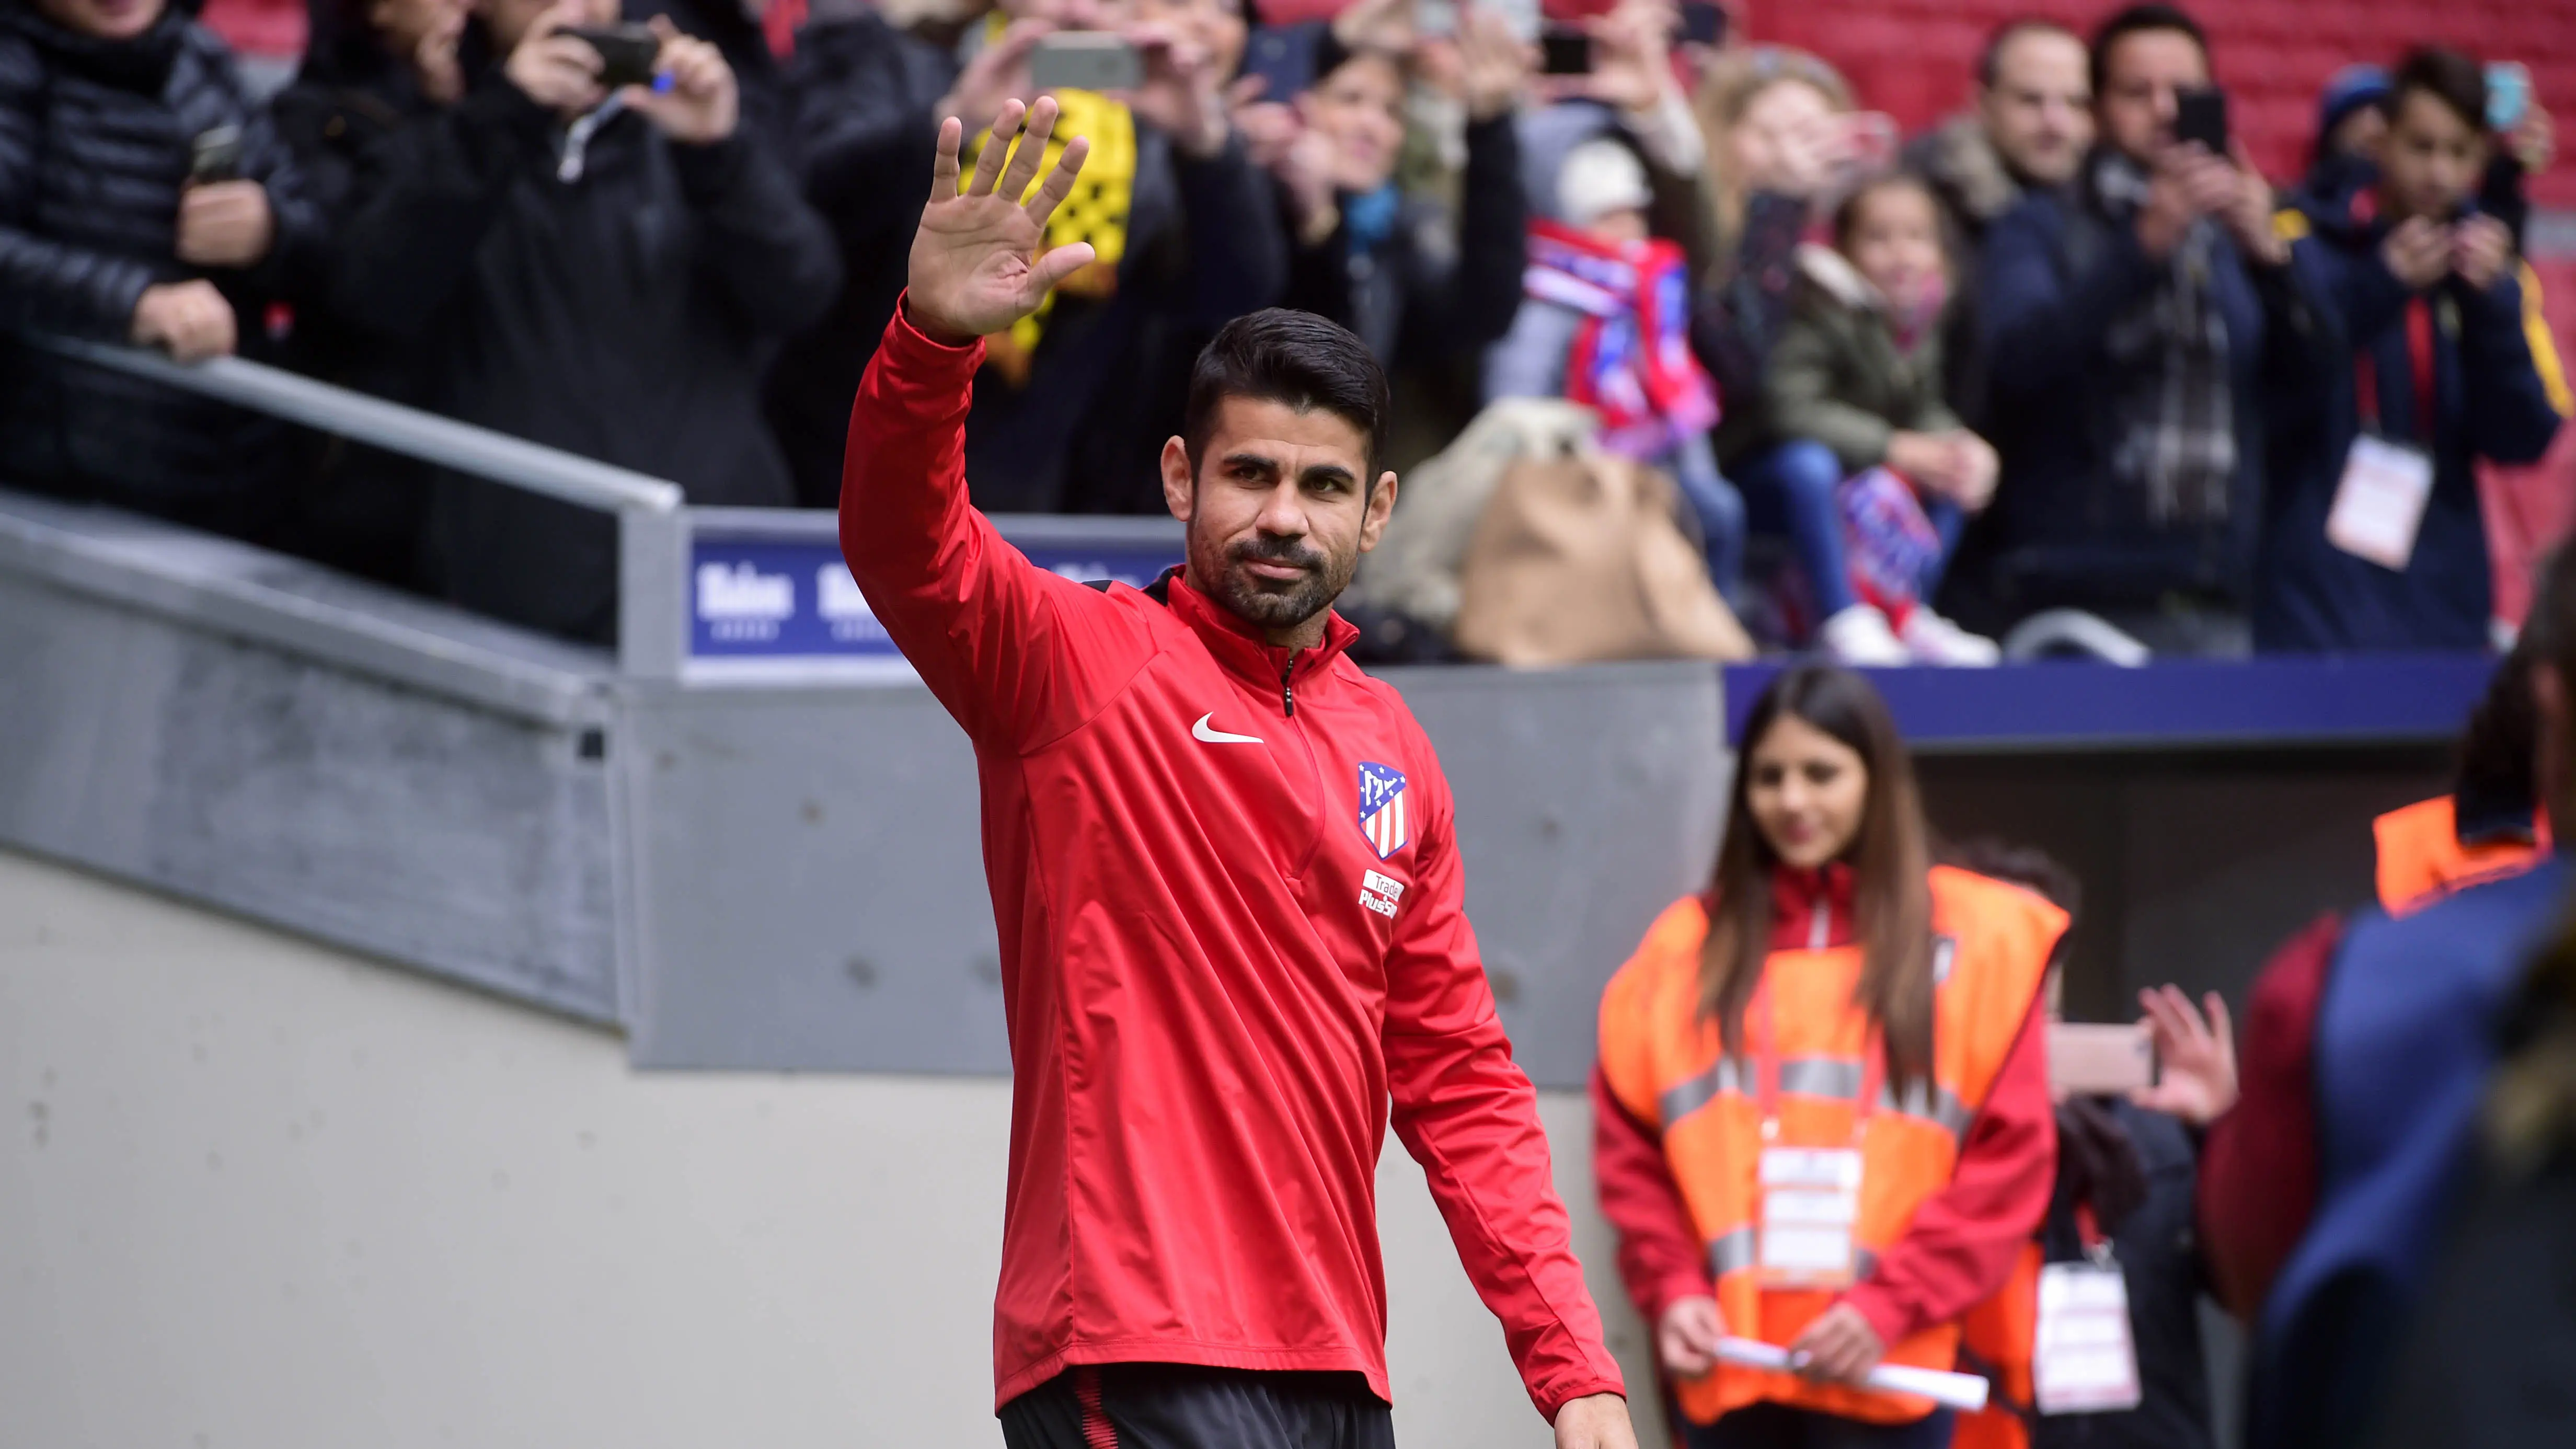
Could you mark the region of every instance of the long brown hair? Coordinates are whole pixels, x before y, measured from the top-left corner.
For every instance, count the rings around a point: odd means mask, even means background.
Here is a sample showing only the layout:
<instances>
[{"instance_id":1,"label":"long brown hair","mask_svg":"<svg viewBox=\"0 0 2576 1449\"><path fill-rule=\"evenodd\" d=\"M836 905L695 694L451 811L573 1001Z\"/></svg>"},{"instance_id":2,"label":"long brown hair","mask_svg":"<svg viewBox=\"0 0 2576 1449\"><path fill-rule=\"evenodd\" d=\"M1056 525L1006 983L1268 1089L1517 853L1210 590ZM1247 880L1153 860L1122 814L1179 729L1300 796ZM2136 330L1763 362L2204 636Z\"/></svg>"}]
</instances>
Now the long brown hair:
<instances>
[{"instance_id":1,"label":"long brown hair","mask_svg":"<svg viewBox=\"0 0 2576 1449\"><path fill-rule=\"evenodd\" d=\"M1716 1021L1729 1054L1743 1051L1743 1015L1769 952L1773 925L1771 874L1779 860L1750 814L1751 753L1776 722L1794 717L1856 751L1867 771L1867 796L1859 830L1846 858L1854 873L1855 924L1865 957L1854 999L1883 1030L1890 1087L1930 1076L1932 1048L1932 936L1928 833L1908 753L1878 692L1862 675L1837 667L1809 664L1784 671L1759 695L1744 724L1723 841L1712 882L1710 926L1701 955L1700 998L1702 1017Z\"/></svg>"}]
</instances>

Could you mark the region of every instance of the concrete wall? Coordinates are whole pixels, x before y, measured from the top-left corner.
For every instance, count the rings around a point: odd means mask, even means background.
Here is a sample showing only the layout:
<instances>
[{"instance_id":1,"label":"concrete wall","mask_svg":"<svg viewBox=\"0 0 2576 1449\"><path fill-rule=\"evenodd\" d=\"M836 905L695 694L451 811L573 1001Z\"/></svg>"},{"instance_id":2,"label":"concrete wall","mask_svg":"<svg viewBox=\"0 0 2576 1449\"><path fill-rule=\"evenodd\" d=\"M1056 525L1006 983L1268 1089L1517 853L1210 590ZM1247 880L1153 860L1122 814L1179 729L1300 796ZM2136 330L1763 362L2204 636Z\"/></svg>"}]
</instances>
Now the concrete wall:
<instances>
[{"instance_id":1,"label":"concrete wall","mask_svg":"<svg viewBox=\"0 0 2576 1449\"><path fill-rule=\"evenodd\" d=\"M619 1038L29 858L0 857L0 1449L409 1449L413 1447L998 1445L988 1408L990 1295L998 1252L1007 1098L1002 1080L631 1072ZM1382 1175L1399 1431L1408 1449L1548 1444L1411 1165L1393 1144ZM1575 1094L1549 1094L1544 1107L1584 1255L1633 1378L1645 1343L1611 1278L1608 1235L1589 1205L1586 1109Z\"/></svg>"}]
</instances>

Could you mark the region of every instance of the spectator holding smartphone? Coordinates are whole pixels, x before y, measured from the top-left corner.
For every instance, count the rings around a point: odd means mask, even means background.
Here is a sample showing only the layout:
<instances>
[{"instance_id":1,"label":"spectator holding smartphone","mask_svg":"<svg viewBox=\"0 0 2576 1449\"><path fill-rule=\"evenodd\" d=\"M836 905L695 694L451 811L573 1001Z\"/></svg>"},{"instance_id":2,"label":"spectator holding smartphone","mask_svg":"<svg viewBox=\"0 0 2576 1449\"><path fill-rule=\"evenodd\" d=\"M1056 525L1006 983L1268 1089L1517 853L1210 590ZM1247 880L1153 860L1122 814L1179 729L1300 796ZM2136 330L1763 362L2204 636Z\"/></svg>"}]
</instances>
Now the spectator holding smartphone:
<instances>
[{"instance_id":1,"label":"spectator holding smartphone","mask_svg":"<svg viewBox=\"0 0 2576 1449\"><path fill-rule=\"evenodd\" d=\"M1421 40L1417 52L1441 51L1466 106L1465 165L1455 214L1430 197L1407 197L1395 174L1406 131L1407 60L1388 51L1344 48L1327 29L1318 36L1314 83L1294 99L1300 130L1273 164L1293 240L1284 305L1327 317L1351 329L1390 370L1477 353L1507 330L1521 292L1525 216L1514 115L1528 87L1532 57L1498 9L1461 0L1452 37Z\"/></svg>"},{"instance_id":2,"label":"spectator holding smartphone","mask_svg":"<svg viewBox=\"0 0 2576 1449\"><path fill-rule=\"evenodd\" d=\"M336 311L351 324L419 356L431 403L462 420L678 481L695 504L787 505L794 495L759 413L759 378L777 339L817 317L839 281L829 237L771 151L743 134L734 76L715 47L655 20L656 51L648 81L609 87L603 50L571 29L617 23L616 0L479 0L461 101L411 124L363 159L334 282ZM617 534L613 517L480 480L442 475L431 498L432 573L448 598L494 616L582 640L615 638Z\"/></svg>"},{"instance_id":3,"label":"spectator holding smartphone","mask_svg":"<svg viewBox=\"0 0 2576 1449\"><path fill-rule=\"evenodd\" d=\"M1897 637L1912 663L1990 666L2001 656L1994 642L1969 634L1933 611L1930 602L1966 519L1986 506L1996 483L1994 449L1960 422L1944 400L1942 332L1950 285L1937 205L1927 184L1906 173L1889 173L1863 183L1838 206L1833 223L1834 248L1802 246L1795 309L1771 355L1762 402L1777 446L1760 467L1766 483L1791 510L1790 533L1815 595L1828 648L1855 631Z\"/></svg>"},{"instance_id":4,"label":"spectator holding smartphone","mask_svg":"<svg viewBox=\"0 0 2576 1449\"><path fill-rule=\"evenodd\" d=\"M2308 214L2315 235L2297 248L2299 273L2316 296L2328 340L2308 391L2315 399L2274 483L2256 592L2255 641L2263 650L2476 649L2487 646L2493 592L2474 461L2530 462L2546 451L2570 405L2563 373L2540 309L2537 281L2515 255L2507 226L2474 207L2488 159L2485 83L2478 63L2458 52L2430 47L2410 54L2392 76L2376 181L2340 213Z\"/></svg>"},{"instance_id":5,"label":"spectator holding smartphone","mask_svg":"<svg viewBox=\"0 0 2576 1449\"><path fill-rule=\"evenodd\" d=\"M245 319L303 270L319 228L292 162L243 86L223 43L164 0L30 0L0 8L0 327L160 348L185 363L236 352ZM0 449L13 484L122 505L226 533L253 537L267 532L282 434L277 425L182 391L65 360L12 341L0 342Z\"/></svg>"},{"instance_id":6,"label":"spectator holding smartphone","mask_svg":"<svg viewBox=\"0 0 2576 1449\"><path fill-rule=\"evenodd\" d=\"M824 10L801 34L790 80L806 192L835 231L851 282L827 318L790 345L771 382L770 411L808 507L837 499L849 405L901 291L914 218L883 203L929 168L941 120L955 115L978 127L1007 101L1038 98L1031 62L1049 37L1068 32L1116 33L1135 51L1142 83L1116 92L1050 87L1062 108L1054 144L1088 136L1092 150L1079 189L1051 222L1050 247L1081 241L1095 247L1096 264L1064 281L1038 311L988 343L986 364L968 429L969 472L979 505L998 512L1162 511L1161 498L1136 482L1155 477L1161 443L1177 431L1196 345L1229 319L1273 304L1286 282L1287 249L1268 175L1250 161L1226 93L1244 51L1244 24L1232 0L1008 0L957 37L906 33L866 8ZM968 158L990 138L969 129Z\"/></svg>"},{"instance_id":7,"label":"spectator holding smartphone","mask_svg":"<svg viewBox=\"0 0 2576 1449\"><path fill-rule=\"evenodd\" d=\"M1992 628L2053 605L2090 609L2157 651L2227 655L2247 648L2246 604L2264 474L2264 383L2274 324L2295 305L2267 182L2237 155L2176 134L2183 97L2211 86L2209 55L2199 23L2170 5L2142 3L2116 13L2095 33L2091 60L2100 142L2068 195L2033 194L1991 229L1980 267L1981 334L1991 389L1990 435L2003 460L1995 503L1966 546L1952 581L1976 586L1962 616Z\"/></svg>"}]
</instances>

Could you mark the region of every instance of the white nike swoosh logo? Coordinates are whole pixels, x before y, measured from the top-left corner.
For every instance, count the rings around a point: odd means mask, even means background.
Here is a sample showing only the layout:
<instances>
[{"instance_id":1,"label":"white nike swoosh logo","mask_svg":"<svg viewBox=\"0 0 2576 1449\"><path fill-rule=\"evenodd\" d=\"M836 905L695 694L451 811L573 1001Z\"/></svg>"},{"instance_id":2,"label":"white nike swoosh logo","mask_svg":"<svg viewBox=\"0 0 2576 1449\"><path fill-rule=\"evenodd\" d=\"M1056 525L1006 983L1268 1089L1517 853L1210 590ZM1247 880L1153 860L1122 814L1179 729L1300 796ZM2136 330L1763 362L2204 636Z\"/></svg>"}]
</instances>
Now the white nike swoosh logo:
<instances>
[{"instance_id":1,"label":"white nike swoosh logo","mask_svg":"<svg viewBox=\"0 0 2576 1449\"><path fill-rule=\"evenodd\" d=\"M1217 744L1230 743L1246 743L1259 744L1263 742L1259 737L1225 732L1211 728L1210 722L1213 716L1213 711L1199 719L1192 728L1193 737L1201 742Z\"/></svg>"}]
</instances>

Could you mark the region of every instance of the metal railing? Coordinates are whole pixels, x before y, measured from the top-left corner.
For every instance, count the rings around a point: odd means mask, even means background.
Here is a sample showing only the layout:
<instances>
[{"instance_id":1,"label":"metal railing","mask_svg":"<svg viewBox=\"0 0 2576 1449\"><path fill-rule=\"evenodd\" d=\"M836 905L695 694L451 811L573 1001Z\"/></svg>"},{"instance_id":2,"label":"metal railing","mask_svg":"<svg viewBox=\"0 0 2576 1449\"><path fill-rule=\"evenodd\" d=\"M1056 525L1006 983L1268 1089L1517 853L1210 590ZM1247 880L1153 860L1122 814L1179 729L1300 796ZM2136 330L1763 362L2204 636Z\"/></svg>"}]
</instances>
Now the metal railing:
<instances>
[{"instance_id":1,"label":"metal railing","mask_svg":"<svg viewBox=\"0 0 2576 1449\"><path fill-rule=\"evenodd\" d=\"M619 669L630 676L675 678L681 661L686 612L687 523L684 489L677 483L230 356L184 365L152 350L29 333L27 341L52 353L202 395L374 447L618 517L620 534Z\"/></svg>"},{"instance_id":2,"label":"metal railing","mask_svg":"<svg viewBox=\"0 0 2576 1449\"><path fill-rule=\"evenodd\" d=\"M356 392L232 356L184 365L151 350L36 334L29 340L57 354L197 393L380 448L599 511L672 512L684 503L684 491L675 483Z\"/></svg>"}]
</instances>

